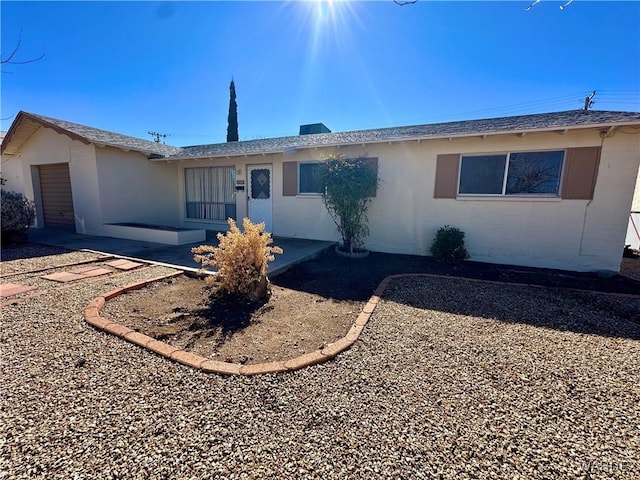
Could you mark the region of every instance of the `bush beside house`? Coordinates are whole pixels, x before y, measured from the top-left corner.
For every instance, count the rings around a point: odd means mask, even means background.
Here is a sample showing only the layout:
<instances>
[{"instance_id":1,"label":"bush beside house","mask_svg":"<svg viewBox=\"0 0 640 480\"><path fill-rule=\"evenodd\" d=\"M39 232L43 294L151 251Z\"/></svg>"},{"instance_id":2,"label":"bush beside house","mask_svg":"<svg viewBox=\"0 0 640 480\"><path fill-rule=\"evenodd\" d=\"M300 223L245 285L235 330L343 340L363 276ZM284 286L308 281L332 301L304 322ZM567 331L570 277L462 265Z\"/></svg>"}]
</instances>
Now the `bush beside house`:
<instances>
[{"instance_id":1,"label":"bush beside house","mask_svg":"<svg viewBox=\"0 0 640 480\"><path fill-rule=\"evenodd\" d=\"M1 240L3 244L19 241L25 239L27 230L34 222L36 214L34 203L26 199L23 194L2 189L1 192Z\"/></svg>"}]
</instances>

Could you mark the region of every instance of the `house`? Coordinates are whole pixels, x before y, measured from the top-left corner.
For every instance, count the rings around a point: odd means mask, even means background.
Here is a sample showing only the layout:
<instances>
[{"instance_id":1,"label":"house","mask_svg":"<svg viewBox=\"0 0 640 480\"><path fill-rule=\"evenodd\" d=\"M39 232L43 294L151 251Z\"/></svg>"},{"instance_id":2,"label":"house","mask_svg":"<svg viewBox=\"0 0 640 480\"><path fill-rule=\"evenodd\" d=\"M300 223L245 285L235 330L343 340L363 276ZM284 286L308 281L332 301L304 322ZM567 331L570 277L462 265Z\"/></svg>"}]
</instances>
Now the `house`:
<instances>
[{"instance_id":1,"label":"house","mask_svg":"<svg viewBox=\"0 0 640 480\"><path fill-rule=\"evenodd\" d=\"M337 241L336 230L322 203L317 177L319 163L332 154L369 158L378 171L380 185L370 206L368 248L375 251L427 255L436 230L447 223L466 232L466 244L472 260L487 262L584 271L618 271L621 258L640 159L640 112L577 111L562 112L335 133L322 126L321 133L178 148L20 111L2 142L2 175L7 181L5 188L20 191L37 202L37 226L67 227L84 234L115 236L111 225L134 222L198 229L225 229L228 216L266 222L268 230L279 236Z\"/></svg>"}]
</instances>

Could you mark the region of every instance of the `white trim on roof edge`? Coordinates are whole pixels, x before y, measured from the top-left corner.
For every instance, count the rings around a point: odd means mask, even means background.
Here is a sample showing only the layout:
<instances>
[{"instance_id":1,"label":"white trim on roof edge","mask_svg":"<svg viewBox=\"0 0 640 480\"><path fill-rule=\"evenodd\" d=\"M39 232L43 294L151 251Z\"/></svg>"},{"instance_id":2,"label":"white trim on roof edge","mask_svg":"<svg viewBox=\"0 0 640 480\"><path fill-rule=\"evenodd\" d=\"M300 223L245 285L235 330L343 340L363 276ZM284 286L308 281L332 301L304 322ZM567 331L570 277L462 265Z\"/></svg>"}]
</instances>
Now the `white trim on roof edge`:
<instances>
[{"instance_id":1,"label":"white trim on roof edge","mask_svg":"<svg viewBox=\"0 0 640 480\"><path fill-rule=\"evenodd\" d=\"M346 143L336 143L317 145L303 145L274 150L251 152L226 153L217 155L212 154L192 156L180 156L149 158L153 162L159 162L177 160L200 160L236 157L261 156L279 154L289 155L298 151L311 149L326 148L333 148L345 146L417 141L445 139L451 141L456 138L482 137L500 135L515 135L523 136L530 133L542 133L555 132L564 135L570 130L600 129L605 128L609 130L627 126L640 126L637 122L608 122L594 124L572 125L538 128L524 129L520 128L511 130L493 131L480 131L469 133L432 135L409 137L386 138L378 140L373 139L364 143L357 141Z\"/></svg>"}]
</instances>

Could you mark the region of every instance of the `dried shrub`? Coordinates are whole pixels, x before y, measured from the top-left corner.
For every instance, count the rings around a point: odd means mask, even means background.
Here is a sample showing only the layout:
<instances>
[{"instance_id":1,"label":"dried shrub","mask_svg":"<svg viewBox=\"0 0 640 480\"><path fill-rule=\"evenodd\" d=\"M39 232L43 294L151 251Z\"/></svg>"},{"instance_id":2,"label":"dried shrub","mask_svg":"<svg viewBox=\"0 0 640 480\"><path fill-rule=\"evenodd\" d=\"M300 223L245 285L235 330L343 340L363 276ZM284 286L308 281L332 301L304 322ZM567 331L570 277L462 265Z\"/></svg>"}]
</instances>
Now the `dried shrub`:
<instances>
[{"instance_id":1,"label":"dried shrub","mask_svg":"<svg viewBox=\"0 0 640 480\"><path fill-rule=\"evenodd\" d=\"M273 241L270 233L264 232L265 223L254 224L247 218L243 219L243 233L238 227L235 221L228 218L229 232L218 234L219 246L203 245L193 248L194 260L202 265L202 269L213 265L217 270L217 276L207 276L207 282L210 286L215 283L220 291L227 294L244 296L253 301L266 297L268 291L268 287L266 275L268 262L273 261L275 253L282 254L282 248L272 245Z\"/></svg>"},{"instance_id":2,"label":"dried shrub","mask_svg":"<svg viewBox=\"0 0 640 480\"><path fill-rule=\"evenodd\" d=\"M26 199L23 194L17 192L1 190L1 221L2 243L10 242L23 236L28 229L33 224L36 215L35 206L33 202Z\"/></svg>"},{"instance_id":3,"label":"dried shrub","mask_svg":"<svg viewBox=\"0 0 640 480\"><path fill-rule=\"evenodd\" d=\"M453 262L469 259L469 257L464 241L465 234L457 228L446 225L437 231L434 241L431 247L431 252L434 258L444 261Z\"/></svg>"}]
</instances>

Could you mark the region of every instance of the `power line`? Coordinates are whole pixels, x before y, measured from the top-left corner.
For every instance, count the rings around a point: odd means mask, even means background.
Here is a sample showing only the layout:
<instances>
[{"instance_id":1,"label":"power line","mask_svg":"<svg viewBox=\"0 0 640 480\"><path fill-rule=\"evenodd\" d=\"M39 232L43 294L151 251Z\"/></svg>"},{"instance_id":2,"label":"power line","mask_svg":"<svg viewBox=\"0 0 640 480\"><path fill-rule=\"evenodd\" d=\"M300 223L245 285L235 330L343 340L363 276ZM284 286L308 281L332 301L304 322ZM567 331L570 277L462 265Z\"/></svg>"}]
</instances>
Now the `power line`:
<instances>
[{"instance_id":1,"label":"power line","mask_svg":"<svg viewBox=\"0 0 640 480\"><path fill-rule=\"evenodd\" d=\"M421 124L440 122L455 121L461 119L465 120L475 116L505 115L541 113L545 111L574 110L584 108L584 99L591 94L593 90L585 90L574 93L505 105L460 112L431 117L398 122L390 126ZM640 98L640 92L620 90L598 90L598 104L600 108L607 106L611 107L616 105L627 106ZM192 133L180 134L174 133L175 136L195 138L199 137L212 139L214 143L220 143L224 141L222 136L213 136L209 134L200 134ZM267 138L293 135L290 131L285 132L272 132L266 135L253 135L249 140L260 138ZM374 128L383 128L379 123L374 125L361 125L358 130Z\"/></svg>"}]
</instances>

